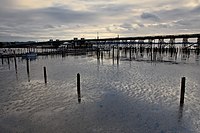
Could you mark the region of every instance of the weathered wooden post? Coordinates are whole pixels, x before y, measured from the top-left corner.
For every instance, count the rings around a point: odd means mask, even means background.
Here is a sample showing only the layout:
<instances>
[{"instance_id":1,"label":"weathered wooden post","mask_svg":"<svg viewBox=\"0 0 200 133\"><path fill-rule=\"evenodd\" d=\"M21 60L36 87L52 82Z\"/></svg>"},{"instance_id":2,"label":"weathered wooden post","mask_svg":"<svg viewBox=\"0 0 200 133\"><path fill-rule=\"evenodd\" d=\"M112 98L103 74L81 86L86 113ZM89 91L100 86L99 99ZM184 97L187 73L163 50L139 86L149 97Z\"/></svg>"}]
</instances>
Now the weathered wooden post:
<instances>
[{"instance_id":1,"label":"weathered wooden post","mask_svg":"<svg viewBox=\"0 0 200 133\"><path fill-rule=\"evenodd\" d=\"M127 57L127 48L125 46L125 57Z\"/></svg>"},{"instance_id":2,"label":"weathered wooden post","mask_svg":"<svg viewBox=\"0 0 200 133\"><path fill-rule=\"evenodd\" d=\"M113 47L113 60L114 58L114 45Z\"/></svg>"},{"instance_id":3,"label":"weathered wooden post","mask_svg":"<svg viewBox=\"0 0 200 133\"><path fill-rule=\"evenodd\" d=\"M132 48L130 46L130 53L129 51L130 57L130 62L132 59L132 54L131 56Z\"/></svg>"},{"instance_id":4,"label":"weathered wooden post","mask_svg":"<svg viewBox=\"0 0 200 133\"><path fill-rule=\"evenodd\" d=\"M184 103L184 99L185 89L185 84L186 78L184 77L182 77L181 84L181 91L180 100L180 104L182 107Z\"/></svg>"},{"instance_id":5,"label":"weathered wooden post","mask_svg":"<svg viewBox=\"0 0 200 133\"><path fill-rule=\"evenodd\" d=\"M117 49L117 64L119 64L119 46Z\"/></svg>"},{"instance_id":6,"label":"weathered wooden post","mask_svg":"<svg viewBox=\"0 0 200 133\"><path fill-rule=\"evenodd\" d=\"M15 70L17 74L17 64L15 50L14 53L14 58Z\"/></svg>"},{"instance_id":7,"label":"weathered wooden post","mask_svg":"<svg viewBox=\"0 0 200 133\"><path fill-rule=\"evenodd\" d=\"M151 50L150 48L151 56L151 62L153 60L152 53L153 48L152 47L152 43L151 45Z\"/></svg>"},{"instance_id":8,"label":"weathered wooden post","mask_svg":"<svg viewBox=\"0 0 200 133\"><path fill-rule=\"evenodd\" d=\"M46 85L47 83L47 76L46 67L43 67L44 71L44 81Z\"/></svg>"},{"instance_id":9,"label":"weathered wooden post","mask_svg":"<svg viewBox=\"0 0 200 133\"><path fill-rule=\"evenodd\" d=\"M77 86L78 100L79 104L81 102L81 98L80 85L80 74L78 72L77 77Z\"/></svg>"},{"instance_id":10,"label":"weathered wooden post","mask_svg":"<svg viewBox=\"0 0 200 133\"><path fill-rule=\"evenodd\" d=\"M30 82L30 76L29 63L29 59L26 59L27 71L28 78L28 82Z\"/></svg>"}]
</instances>

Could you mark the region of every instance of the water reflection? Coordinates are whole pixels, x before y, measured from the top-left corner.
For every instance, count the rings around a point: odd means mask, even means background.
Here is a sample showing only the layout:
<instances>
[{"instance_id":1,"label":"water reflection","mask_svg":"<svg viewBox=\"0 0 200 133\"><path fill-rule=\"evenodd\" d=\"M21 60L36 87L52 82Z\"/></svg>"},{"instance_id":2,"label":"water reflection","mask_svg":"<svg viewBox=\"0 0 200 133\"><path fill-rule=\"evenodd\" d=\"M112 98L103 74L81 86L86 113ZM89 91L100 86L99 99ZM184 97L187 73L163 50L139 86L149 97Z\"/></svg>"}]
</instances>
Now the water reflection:
<instances>
[{"instance_id":1,"label":"water reflection","mask_svg":"<svg viewBox=\"0 0 200 133\"><path fill-rule=\"evenodd\" d=\"M183 104L179 106L178 117L178 122L180 122L181 124L182 120L183 114L184 105Z\"/></svg>"},{"instance_id":2,"label":"water reflection","mask_svg":"<svg viewBox=\"0 0 200 133\"><path fill-rule=\"evenodd\" d=\"M11 58L7 57L8 67L10 71L10 59Z\"/></svg>"},{"instance_id":3,"label":"water reflection","mask_svg":"<svg viewBox=\"0 0 200 133\"><path fill-rule=\"evenodd\" d=\"M1 104L0 115L4 116L0 119L0 125L4 124L3 117L12 119L14 124L18 123L15 118L23 121L20 125L24 128L34 129L38 121L44 126L40 128L54 127L52 131L57 131L58 128L63 131L68 128L72 131L94 132L95 131L104 132L108 131L125 132L179 132L187 133L195 127L196 132L199 128L195 124L190 127L191 121L198 121L199 115L199 107L193 105L199 103L199 82L192 81L199 81L199 69L193 65L183 66L178 64L174 65L169 65L169 63L159 63L159 61L171 59L173 62L176 57L166 54L156 54L152 55L152 63L150 64L141 61L150 61L150 53L147 57L146 53L132 53L132 61L129 61L129 57L122 57L118 60L114 57L107 62L106 55L102 56L104 60L91 56L87 58L79 58L72 56L68 56L61 60L62 56L50 56L51 58L42 57L35 61L31 65L31 82L27 84L27 75L30 82L30 75L29 64L25 65L27 62L17 64L19 68L16 73L16 78L18 72L21 80L18 84L9 84L14 78L9 73L2 71L0 83L4 89L0 88L1 93L0 98ZM186 122L183 118L183 107L176 109L177 92L180 89L175 85L179 84L179 75L183 75L187 71L186 75L191 78L188 90L197 95L192 95L188 92L188 102L194 103L189 105L188 114L190 119ZM75 75L79 70L87 78L83 79L84 93L84 101L81 97L81 92L77 95ZM44 87L43 77L41 76L40 69L41 64L47 64L50 74L48 85ZM6 114L15 114L15 112L22 113L23 118L10 116ZM24 121L30 118L34 119L32 125L27 126ZM77 99L79 103L84 103L86 109L83 113L83 104L77 107ZM180 123L187 123L184 128L179 129ZM0 127L13 126L8 122ZM8 78L4 79L2 74L7 74ZM77 129L77 121L80 125L81 129ZM29 66L26 75L26 66ZM54 119L55 121L48 122L50 119ZM194 112L197 114L195 118L193 116ZM84 115L86 119L81 119ZM196 56L190 56L191 59ZM62 123L57 126L56 123ZM101 65L101 60L104 64ZM83 130L87 128L87 131Z\"/></svg>"}]
</instances>

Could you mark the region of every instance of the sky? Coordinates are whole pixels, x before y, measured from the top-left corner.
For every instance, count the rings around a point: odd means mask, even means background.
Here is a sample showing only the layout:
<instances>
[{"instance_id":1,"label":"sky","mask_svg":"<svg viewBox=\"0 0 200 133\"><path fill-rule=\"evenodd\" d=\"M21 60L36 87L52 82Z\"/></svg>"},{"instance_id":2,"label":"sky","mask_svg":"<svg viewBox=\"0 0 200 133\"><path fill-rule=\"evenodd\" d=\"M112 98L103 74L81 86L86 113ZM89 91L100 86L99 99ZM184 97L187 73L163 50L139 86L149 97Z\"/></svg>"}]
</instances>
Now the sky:
<instances>
[{"instance_id":1,"label":"sky","mask_svg":"<svg viewBox=\"0 0 200 133\"><path fill-rule=\"evenodd\" d=\"M0 42L7 41L47 41L50 39L58 39L63 40L76 38L97 38L97 34L100 38L115 37L119 36L122 37L130 37L137 36L156 35L177 34L200 33L200 0L0 0Z\"/></svg>"}]
</instances>

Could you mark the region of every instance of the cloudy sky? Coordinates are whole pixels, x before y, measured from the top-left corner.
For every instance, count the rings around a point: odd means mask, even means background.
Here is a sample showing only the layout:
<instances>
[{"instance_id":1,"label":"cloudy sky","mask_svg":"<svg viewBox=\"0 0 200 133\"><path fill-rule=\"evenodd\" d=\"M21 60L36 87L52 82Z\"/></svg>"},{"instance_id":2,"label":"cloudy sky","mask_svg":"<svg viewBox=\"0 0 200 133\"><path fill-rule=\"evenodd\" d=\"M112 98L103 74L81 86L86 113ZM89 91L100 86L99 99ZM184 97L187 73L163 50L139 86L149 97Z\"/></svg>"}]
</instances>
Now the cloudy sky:
<instances>
[{"instance_id":1,"label":"cloudy sky","mask_svg":"<svg viewBox=\"0 0 200 133\"><path fill-rule=\"evenodd\" d=\"M41 40L58 39L71 39L75 37L82 38L96 38L98 32L100 38L111 37L117 37L117 35L124 36L142 36L149 35L172 34L195 33L200 33L200 0L0 0L0 41L28 41L33 40L37 41Z\"/></svg>"}]
</instances>

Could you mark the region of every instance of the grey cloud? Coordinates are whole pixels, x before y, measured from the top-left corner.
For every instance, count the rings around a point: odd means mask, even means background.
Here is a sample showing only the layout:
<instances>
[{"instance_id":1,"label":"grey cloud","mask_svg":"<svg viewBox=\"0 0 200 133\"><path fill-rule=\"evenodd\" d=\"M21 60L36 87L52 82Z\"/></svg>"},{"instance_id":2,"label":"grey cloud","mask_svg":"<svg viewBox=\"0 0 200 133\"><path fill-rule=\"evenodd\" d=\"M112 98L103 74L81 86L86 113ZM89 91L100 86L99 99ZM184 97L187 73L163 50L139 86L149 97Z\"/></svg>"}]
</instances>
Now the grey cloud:
<instances>
[{"instance_id":1,"label":"grey cloud","mask_svg":"<svg viewBox=\"0 0 200 133\"><path fill-rule=\"evenodd\" d=\"M95 21L97 18L96 19L96 14L90 12L76 11L67 8L61 7L47 7L49 8L44 8L32 10L17 10L5 11L0 13L0 20L2 24L2 22L9 23L21 24L30 23L44 23L48 22L53 23L59 23L63 24L70 23L87 23L91 22L91 20Z\"/></svg>"},{"instance_id":2,"label":"grey cloud","mask_svg":"<svg viewBox=\"0 0 200 133\"><path fill-rule=\"evenodd\" d=\"M161 19L159 17L151 13L142 13L141 18L144 19L155 21L159 21Z\"/></svg>"},{"instance_id":3,"label":"grey cloud","mask_svg":"<svg viewBox=\"0 0 200 133\"><path fill-rule=\"evenodd\" d=\"M135 30L137 30L129 23L125 23L119 26L130 31Z\"/></svg>"},{"instance_id":4,"label":"grey cloud","mask_svg":"<svg viewBox=\"0 0 200 133\"><path fill-rule=\"evenodd\" d=\"M91 20L96 20L96 14L92 13L92 12L76 11L66 8L60 7L51 7L42 9L36 11L36 14L38 14L47 19L50 19L52 21L59 21L65 23L74 23L91 22Z\"/></svg>"},{"instance_id":5,"label":"grey cloud","mask_svg":"<svg viewBox=\"0 0 200 133\"><path fill-rule=\"evenodd\" d=\"M100 5L91 6L90 5L89 10L96 12L99 14L102 14L106 16L110 16L111 17L110 15L117 15L115 16L120 15L130 13L131 11L135 6L136 5L128 4L98 4Z\"/></svg>"},{"instance_id":6,"label":"grey cloud","mask_svg":"<svg viewBox=\"0 0 200 133\"><path fill-rule=\"evenodd\" d=\"M197 18L187 19L183 19L178 21L174 23L175 26L174 27L186 29L191 29L191 30L195 29L199 29L200 25L199 21L200 23L200 18L199 17Z\"/></svg>"},{"instance_id":7,"label":"grey cloud","mask_svg":"<svg viewBox=\"0 0 200 133\"><path fill-rule=\"evenodd\" d=\"M200 12L200 6L196 7L190 11L192 12L190 13L199 14Z\"/></svg>"},{"instance_id":8,"label":"grey cloud","mask_svg":"<svg viewBox=\"0 0 200 133\"><path fill-rule=\"evenodd\" d=\"M94 23L98 21L98 19L97 15L91 12L77 11L63 7L59 6L61 7L52 7L28 10L21 10L17 9L7 10L0 9L0 32L1 38L0 42L3 38L5 39L9 38L24 39L25 37L20 37L27 34L30 36L36 36L41 37L43 33L43 35L47 34L47 32L54 29L60 25L74 25L86 23L88 24L90 23ZM4 37L6 36L1 34L8 33L7 36L9 37ZM28 37L27 38L31 39L32 38ZM60 30L62 30L61 27ZM12 34L14 33L15 35Z\"/></svg>"},{"instance_id":9,"label":"grey cloud","mask_svg":"<svg viewBox=\"0 0 200 133\"><path fill-rule=\"evenodd\" d=\"M46 25L44 25L45 30L46 29L50 29L55 28L55 26L48 24Z\"/></svg>"},{"instance_id":10,"label":"grey cloud","mask_svg":"<svg viewBox=\"0 0 200 133\"><path fill-rule=\"evenodd\" d=\"M121 4L114 0L106 2L106 0L101 1L93 0L85 0L77 1L87 7L87 11L80 11L74 10L70 3L67 5L62 5L62 3L57 4L53 4L53 6L44 8L36 9L22 9L16 8L16 0L0 0L0 41L3 39L12 39L23 40L26 38L31 40L33 36L37 41L37 38L43 38L64 36L75 36L77 35L89 27L88 32L92 32L95 30L102 30L103 33L106 28L106 32L113 33L128 35L130 32L130 35L136 34L143 34L157 32L162 28L163 33L169 30L173 32L177 32L183 29L190 29L193 31L200 31L200 19L199 14L200 10L200 6L193 8L185 8L183 5L186 0L182 1L178 0L170 1L172 0L160 1L153 0L151 1L147 1L137 2L134 4L127 3ZM99 29L98 27L92 25L101 25ZM154 9L152 9L157 6L156 11ZM149 3L146 5L142 3Z\"/></svg>"}]
</instances>

